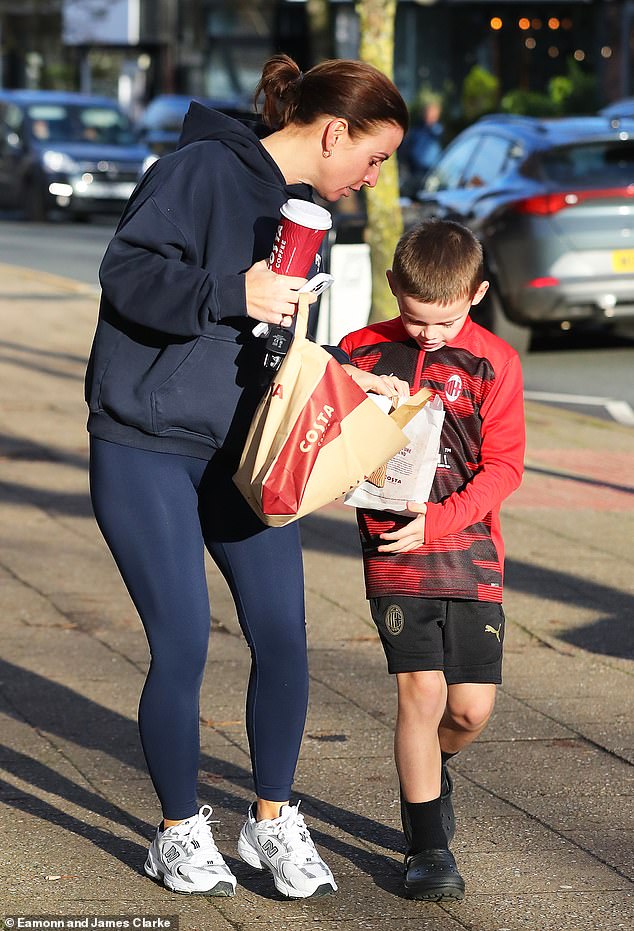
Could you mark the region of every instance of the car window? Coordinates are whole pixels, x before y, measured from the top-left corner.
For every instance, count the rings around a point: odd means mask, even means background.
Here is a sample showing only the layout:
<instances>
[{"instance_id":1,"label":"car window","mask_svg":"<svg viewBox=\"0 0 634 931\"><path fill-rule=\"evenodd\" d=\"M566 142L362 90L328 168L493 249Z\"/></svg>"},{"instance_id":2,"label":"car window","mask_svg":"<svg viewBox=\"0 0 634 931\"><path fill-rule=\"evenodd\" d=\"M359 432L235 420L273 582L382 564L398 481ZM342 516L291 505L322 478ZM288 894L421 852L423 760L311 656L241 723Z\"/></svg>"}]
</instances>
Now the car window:
<instances>
[{"instance_id":1,"label":"car window","mask_svg":"<svg viewBox=\"0 0 634 931\"><path fill-rule=\"evenodd\" d=\"M467 139L457 141L451 145L426 177L423 189L426 193L433 193L437 191L448 190L457 188L475 149L481 140L481 136L474 135Z\"/></svg>"},{"instance_id":2,"label":"car window","mask_svg":"<svg viewBox=\"0 0 634 931\"><path fill-rule=\"evenodd\" d=\"M258 123L258 115L246 106L218 100L194 97L178 98L158 98L151 102L140 119L139 125L146 130L155 130L167 132L181 132L184 119L191 102L195 101L212 109L216 109L223 113L249 125Z\"/></svg>"},{"instance_id":3,"label":"car window","mask_svg":"<svg viewBox=\"0 0 634 931\"><path fill-rule=\"evenodd\" d=\"M475 188L492 185L502 173L508 160L510 150L513 144L511 140L495 135L486 135L481 138L479 146L468 164L463 177L461 186L469 188Z\"/></svg>"},{"instance_id":4,"label":"car window","mask_svg":"<svg viewBox=\"0 0 634 931\"><path fill-rule=\"evenodd\" d=\"M126 145L134 142L135 138L132 128L126 116L114 107L97 106L61 105L45 103L30 105L27 110L31 134L35 140L44 143L67 142L84 142L100 144Z\"/></svg>"},{"instance_id":5,"label":"car window","mask_svg":"<svg viewBox=\"0 0 634 931\"><path fill-rule=\"evenodd\" d=\"M145 127L150 127L167 131L180 131L185 116L190 104L190 99L176 99L174 100L155 100L148 107L141 119L141 125Z\"/></svg>"},{"instance_id":6,"label":"car window","mask_svg":"<svg viewBox=\"0 0 634 931\"><path fill-rule=\"evenodd\" d=\"M597 185L611 186L630 185L634 180L634 140L602 142L556 148L541 154L542 173L545 179L562 186L575 185Z\"/></svg>"},{"instance_id":7,"label":"car window","mask_svg":"<svg viewBox=\"0 0 634 931\"><path fill-rule=\"evenodd\" d=\"M89 108L77 108L76 117L82 140L110 144L127 144L134 141L134 133L126 117L115 109L103 107L91 107Z\"/></svg>"}]
</instances>

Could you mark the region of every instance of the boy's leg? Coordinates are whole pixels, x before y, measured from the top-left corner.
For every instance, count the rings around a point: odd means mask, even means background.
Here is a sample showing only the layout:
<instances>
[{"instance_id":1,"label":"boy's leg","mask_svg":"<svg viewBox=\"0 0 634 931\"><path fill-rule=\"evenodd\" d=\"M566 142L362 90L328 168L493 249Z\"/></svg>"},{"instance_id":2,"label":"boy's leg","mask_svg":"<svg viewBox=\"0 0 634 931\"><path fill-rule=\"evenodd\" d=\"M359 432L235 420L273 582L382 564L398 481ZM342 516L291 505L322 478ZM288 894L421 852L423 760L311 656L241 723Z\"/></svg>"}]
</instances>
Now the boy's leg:
<instances>
[{"instance_id":1,"label":"boy's leg","mask_svg":"<svg viewBox=\"0 0 634 931\"><path fill-rule=\"evenodd\" d=\"M405 890L408 897L435 901L444 898L461 899L464 893L464 884L447 844L440 818L440 750L438 740L438 727L446 706L446 682L443 673L443 628L446 618L446 602L397 595L370 600L371 611L384 647L390 672L397 675L399 701L395 743L396 764L402 783L402 813L408 848L405 864Z\"/></svg>"},{"instance_id":2,"label":"boy's leg","mask_svg":"<svg viewBox=\"0 0 634 931\"><path fill-rule=\"evenodd\" d=\"M447 706L439 727L439 739L442 757L441 796L441 818L450 842L456 829L452 798L453 785L447 764L452 757L478 737L488 722L495 702L496 682L500 684L504 635L504 613L501 605L496 603L464 601L454 602L449 601L446 624L444 628L445 674L448 684Z\"/></svg>"},{"instance_id":3,"label":"boy's leg","mask_svg":"<svg viewBox=\"0 0 634 931\"><path fill-rule=\"evenodd\" d=\"M440 791L440 749L438 737L438 728L446 707L447 689L443 673L438 670L397 673L398 707L394 744L396 765L404 797L408 802L419 803L438 798Z\"/></svg>"},{"instance_id":4,"label":"boy's leg","mask_svg":"<svg viewBox=\"0 0 634 931\"><path fill-rule=\"evenodd\" d=\"M494 706L497 686L491 683L475 683L465 682L448 685L446 707L438 731L440 747L443 754L454 755L474 741L482 733L490 718Z\"/></svg>"},{"instance_id":5,"label":"boy's leg","mask_svg":"<svg viewBox=\"0 0 634 931\"><path fill-rule=\"evenodd\" d=\"M401 785L403 822L409 847L405 863L405 889L408 896L416 899L437 900L446 898L461 899L464 892L464 884L448 846L447 839L441 820L440 776L441 764L438 729L446 704L447 687L443 673L438 670L397 673L398 711L394 745L396 764Z\"/></svg>"}]
</instances>

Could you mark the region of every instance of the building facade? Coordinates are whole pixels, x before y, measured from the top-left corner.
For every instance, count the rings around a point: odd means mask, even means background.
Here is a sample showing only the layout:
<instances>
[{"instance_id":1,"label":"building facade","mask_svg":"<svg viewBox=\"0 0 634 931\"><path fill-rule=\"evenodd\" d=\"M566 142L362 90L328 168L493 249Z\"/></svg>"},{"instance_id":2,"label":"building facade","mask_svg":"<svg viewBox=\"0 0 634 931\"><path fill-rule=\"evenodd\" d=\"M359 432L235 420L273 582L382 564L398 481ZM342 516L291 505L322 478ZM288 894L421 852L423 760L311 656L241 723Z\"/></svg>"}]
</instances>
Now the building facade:
<instances>
[{"instance_id":1,"label":"building facade","mask_svg":"<svg viewBox=\"0 0 634 931\"><path fill-rule=\"evenodd\" d=\"M305 68L323 56L357 57L359 37L355 0L145 0L0 0L0 86L61 87L98 91L117 97L133 110L161 91L225 97L251 95L265 58L276 51L287 51ZM394 68L396 83L410 102L425 85L434 91L460 87L469 69L478 64L496 77L502 94L516 88L541 92L553 76L565 74L569 59L597 77L596 105L634 93L634 0L509 0L500 3L477 0L398 0Z\"/></svg>"}]
</instances>

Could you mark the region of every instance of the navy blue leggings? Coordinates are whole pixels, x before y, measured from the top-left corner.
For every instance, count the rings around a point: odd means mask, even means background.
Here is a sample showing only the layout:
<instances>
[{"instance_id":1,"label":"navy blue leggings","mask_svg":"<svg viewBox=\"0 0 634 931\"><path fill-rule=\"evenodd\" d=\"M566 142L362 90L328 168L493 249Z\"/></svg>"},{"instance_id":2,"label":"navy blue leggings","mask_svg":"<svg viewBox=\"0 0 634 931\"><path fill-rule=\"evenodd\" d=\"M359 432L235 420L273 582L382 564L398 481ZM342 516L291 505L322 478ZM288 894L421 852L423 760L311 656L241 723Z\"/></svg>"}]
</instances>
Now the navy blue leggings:
<instances>
[{"instance_id":1,"label":"navy blue leggings","mask_svg":"<svg viewBox=\"0 0 634 931\"><path fill-rule=\"evenodd\" d=\"M166 819L184 819L197 812L197 779L199 760L199 696L206 659L210 625L210 610L204 563L205 545L227 582L235 602L239 622L251 652L252 662L247 695L246 723L255 788L258 797L282 802L289 798L305 722L308 685L302 556L297 523L281 528L266 528L254 515L231 481L232 470L218 453L211 461L185 456L137 449L93 438L91 442L91 496L97 521L143 622L152 657L139 708L139 726L145 759Z\"/></svg>"}]
</instances>

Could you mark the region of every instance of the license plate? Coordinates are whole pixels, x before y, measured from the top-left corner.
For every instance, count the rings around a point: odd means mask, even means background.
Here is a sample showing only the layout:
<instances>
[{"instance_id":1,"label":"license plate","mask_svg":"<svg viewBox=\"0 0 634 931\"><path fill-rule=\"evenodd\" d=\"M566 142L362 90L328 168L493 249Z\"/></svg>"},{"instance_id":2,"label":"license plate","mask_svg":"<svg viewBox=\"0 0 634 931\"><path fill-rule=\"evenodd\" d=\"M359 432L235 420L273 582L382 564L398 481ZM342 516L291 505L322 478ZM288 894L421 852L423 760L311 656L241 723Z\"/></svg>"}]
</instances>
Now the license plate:
<instances>
[{"instance_id":1,"label":"license plate","mask_svg":"<svg viewBox=\"0 0 634 931\"><path fill-rule=\"evenodd\" d=\"M127 200L131 195L135 187L134 182L120 182L110 183L95 181L82 190L75 192L75 196L99 199L116 199Z\"/></svg>"},{"instance_id":2,"label":"license plate","mask_svg":"<svg viewBox=\"0 0 634 931\"><path fill-rule=\"evenodd\" d=\"M615 273L634 273L634 249L625 249L612 252L612 268Z\"/></svg>"}]
</instances>

